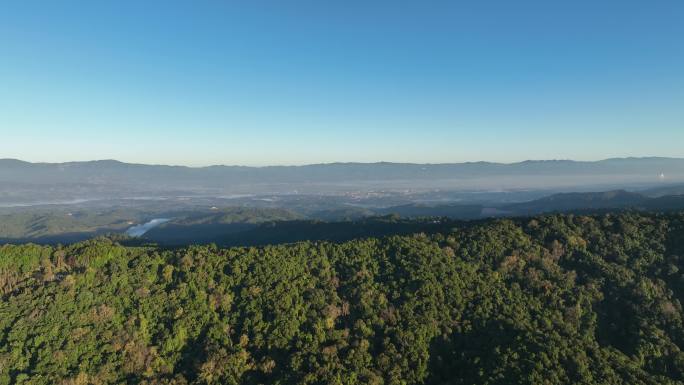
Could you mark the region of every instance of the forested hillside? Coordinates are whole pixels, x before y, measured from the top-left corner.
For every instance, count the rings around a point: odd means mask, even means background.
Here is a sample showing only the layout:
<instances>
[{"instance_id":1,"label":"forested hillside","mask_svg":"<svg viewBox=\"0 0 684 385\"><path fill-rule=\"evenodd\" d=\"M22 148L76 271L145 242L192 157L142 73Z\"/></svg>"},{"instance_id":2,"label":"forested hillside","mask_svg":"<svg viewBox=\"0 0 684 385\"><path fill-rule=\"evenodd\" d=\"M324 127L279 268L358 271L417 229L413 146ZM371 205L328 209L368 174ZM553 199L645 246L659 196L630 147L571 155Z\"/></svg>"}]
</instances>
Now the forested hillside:
<instances>
[{"instance_id":1,"label":"forested hillside","mask_svg":"<svg viewBox=\"0 0 684 385\"><path fill-rule=\"evenodd\" d=\"M560 215L456 224L453 229L433 233L358 239L341 243L309 242L254 248L198 246L167 250L154 247L125 247L103 238L62 247L28 245L0 246L0 384L98 384L121 383L174 384L558 384L663 384L684 382L684 333L682 301L684 294L684 214L661 215L626 213L597 216Z\"/></svg>"}]
</instances>

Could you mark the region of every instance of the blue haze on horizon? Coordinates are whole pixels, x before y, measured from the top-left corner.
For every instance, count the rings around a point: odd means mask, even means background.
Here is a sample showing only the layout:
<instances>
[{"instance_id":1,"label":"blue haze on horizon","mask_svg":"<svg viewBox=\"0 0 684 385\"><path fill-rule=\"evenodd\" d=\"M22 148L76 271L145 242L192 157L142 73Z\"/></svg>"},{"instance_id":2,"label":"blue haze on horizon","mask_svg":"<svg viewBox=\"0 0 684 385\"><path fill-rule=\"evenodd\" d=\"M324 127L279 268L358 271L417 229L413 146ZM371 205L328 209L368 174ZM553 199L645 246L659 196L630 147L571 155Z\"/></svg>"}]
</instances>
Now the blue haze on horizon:
<instances>
[{"instance_id":1,"label":"blue haze on horizon","mask_svg":"<svg viewBox=\"0 0 684 385\"><path fill-rule=\"evenodd\" d=\"M630 1L357 1L333 2L309 1L24 1L0 1L0 157L49 162L114 158L126 162L198 165L221 164L264 165L353 161L364 162L387 161L428 163L474 161L514 162L529 159L566 159L589 160L626 156L684 156L684 2L678 0Z\"/></svg>"}]
</instances>

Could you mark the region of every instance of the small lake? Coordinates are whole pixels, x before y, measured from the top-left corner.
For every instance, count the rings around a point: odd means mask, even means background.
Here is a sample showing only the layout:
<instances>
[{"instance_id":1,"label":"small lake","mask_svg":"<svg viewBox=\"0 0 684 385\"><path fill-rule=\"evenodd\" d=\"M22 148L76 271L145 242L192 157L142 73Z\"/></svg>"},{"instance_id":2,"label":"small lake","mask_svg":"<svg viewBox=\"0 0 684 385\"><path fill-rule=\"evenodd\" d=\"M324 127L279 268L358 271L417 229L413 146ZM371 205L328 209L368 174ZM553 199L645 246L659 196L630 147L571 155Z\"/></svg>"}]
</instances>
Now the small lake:
<instances>
[{"instance_id":1,"label":"small lake","mask_svg":"<svg viewBox=\"0 0 684 385\"><path fill-rule=\"evenodd\" d=\"M130 227L126 230L125 234L132 237L139 237L143 235L148 231L153 228L169 221L171 219L163 218L157 218L151 220L148 222Z\"/></svg>"}]
</instances>

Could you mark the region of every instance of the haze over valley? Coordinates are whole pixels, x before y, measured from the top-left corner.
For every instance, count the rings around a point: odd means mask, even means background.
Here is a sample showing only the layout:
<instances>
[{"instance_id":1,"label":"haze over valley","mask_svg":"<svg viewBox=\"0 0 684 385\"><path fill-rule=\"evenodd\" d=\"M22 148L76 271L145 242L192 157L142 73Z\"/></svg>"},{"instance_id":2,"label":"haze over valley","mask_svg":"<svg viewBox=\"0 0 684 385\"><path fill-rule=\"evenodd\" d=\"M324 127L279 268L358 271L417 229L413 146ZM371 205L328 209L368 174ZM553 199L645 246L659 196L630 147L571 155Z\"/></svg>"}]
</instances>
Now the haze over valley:
<instances>
[{"instance_id":1,"label":"haze over valley","mask_svg":"<svg viewBox=\"0 0 684 385\"><path fill-rule=\"evenodd\" d=\"M528 161L510 164L480 162L445 164L341 163L298 166L254 167L220 166L197 168L173 166L132 164L115 161L72 162L55 164L26 162L8 159L0 160L0 214L6 219L0 229L0 239L39 242L74 242L99 234L116 233L136 237L144 236L160 243L210 242L240 244L236 233L256 229L261 223L309 220L335 222L393 215L406 218L437 217L465 220L556 212L631 209L656 211L679 209L682 205L677 196L684 194L684 158L616 158L593 162L559 161Z\"/></svg>"}]
</instances>

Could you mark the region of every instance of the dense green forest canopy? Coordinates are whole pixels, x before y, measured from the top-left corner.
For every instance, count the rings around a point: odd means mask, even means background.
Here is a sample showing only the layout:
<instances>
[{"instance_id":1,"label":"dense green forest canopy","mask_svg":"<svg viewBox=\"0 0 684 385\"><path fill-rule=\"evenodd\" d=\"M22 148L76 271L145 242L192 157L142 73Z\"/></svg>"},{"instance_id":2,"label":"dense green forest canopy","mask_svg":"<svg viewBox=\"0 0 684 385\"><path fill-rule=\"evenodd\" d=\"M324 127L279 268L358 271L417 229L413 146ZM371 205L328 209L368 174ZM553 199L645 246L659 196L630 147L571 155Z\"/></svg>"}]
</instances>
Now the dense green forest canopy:
<instances>
[{"instance_id":1,"label":"dense green forest canopy","mask_svg":"<svg viewBox=\"0 0 684 385\"><path fill-rule=\"evenodd\" d=\"M106 238L63 246L0 245L0 384L98 384L121 383L174 384L555 384L664 384L684 382L684 333L682 301L684 286L684 214L621 213L589 216L557 215L456 224L452 228L412 234L356 239L340 243L308 242L260 247L219 248L213 245L166 249L153 246L126 247Z\"/></svg>"}]
</instances>

